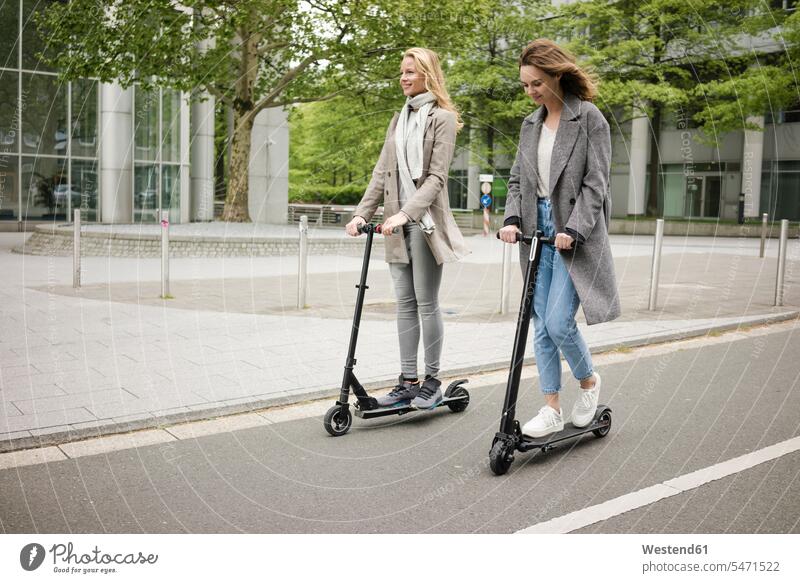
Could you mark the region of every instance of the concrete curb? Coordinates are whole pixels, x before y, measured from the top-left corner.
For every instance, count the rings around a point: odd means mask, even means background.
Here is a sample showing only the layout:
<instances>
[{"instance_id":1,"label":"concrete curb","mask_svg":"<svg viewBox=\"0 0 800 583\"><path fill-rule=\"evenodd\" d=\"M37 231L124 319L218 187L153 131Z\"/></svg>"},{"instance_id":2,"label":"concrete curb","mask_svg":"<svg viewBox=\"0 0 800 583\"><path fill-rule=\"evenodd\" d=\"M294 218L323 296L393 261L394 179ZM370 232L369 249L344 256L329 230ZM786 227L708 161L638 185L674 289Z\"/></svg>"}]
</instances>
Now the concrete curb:
<instances>
[{"instance_id":1,"label":"concrete curb","mask_svg":"<svg viewBox=\"0 0 800 583\"><path fill-rule=\"evenodd\" d=\"M231 257L255 257L295 255L299 252L299 237L269 236L254 234L249 236L235 235L211 235L203 236L170 233L170 257L178 258ZM160 234L148 233L95 231L87 230L82 232L81 255L85 257L160 257ZM71 224L39 225L22 245L12 249L12 253L57 257L71 256L73 251L73 228ZM363 240L320 232L310 232L309 237L309 253L315 255L329 255L334 254L363 255ZM383 249L384 242L379 238L373 241L373 251Z\"/></svg>"},{"instance_id":2,"label":"concrete curb","mask_svg":"<svg viewBox=\"0 0 800 583\"><path fill-rule=\"evenodd\" d=\"M50 432L45 428L36 430L36 434L0 440L0 453L55 445L92 438L147 429L161 429L167 426L250 412L325 398L335 399L340 391L338 387L329 386L324 388L298 389L267 398L240 398L216 405L212 404L190 411L184 411L156 416L147 414L125 420L100 420L88 426L67 429L55 428ZM610 352L624 348L632 348L660 344L702 336L714 332L718 333L744 328L774 324L799 318L800 312L791 311L780 314L746 317L737 322L730 322L720 325L702 326L682 332L671 331L633 337L622 341L593 344L589 347L593 354ZM449 378L478 373L486 373L506 369L510 361L504 360L472 366L442 370L440 377ZM369 391L389 388L396 381L393 377L364 383L364 387ZM534 356L524 359L525 366L535 364Z\"/></svg>"}]
</instances>

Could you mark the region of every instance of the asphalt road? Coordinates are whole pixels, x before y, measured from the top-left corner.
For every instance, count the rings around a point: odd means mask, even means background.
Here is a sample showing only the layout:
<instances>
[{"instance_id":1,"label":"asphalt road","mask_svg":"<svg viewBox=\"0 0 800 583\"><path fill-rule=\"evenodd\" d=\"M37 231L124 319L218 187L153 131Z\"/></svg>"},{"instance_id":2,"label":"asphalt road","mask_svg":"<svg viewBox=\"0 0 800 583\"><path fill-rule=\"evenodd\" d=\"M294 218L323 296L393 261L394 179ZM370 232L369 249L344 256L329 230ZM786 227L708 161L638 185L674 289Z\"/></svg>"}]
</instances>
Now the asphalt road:
<instances>
[{"instance_id":1,"label":"asphalt road","mask_svg":"<svg viewBox=\"0 0 800 583\"><path fill-rule=\"evenodd\" d=\"M0 531L7 533L126 533L219 532L313 533L514 532L800 436L800 329L796 323L619 354L596 363L604 382L602 398L614 411L613 426L607 438L584 437L565 444L546 454L519 454L507 475L496 478L488 468L488 450L497 427L505 386L496 382L472 385L472 401L466 412L454 415L447 410L367 421L356 419L350 434L336 439L325 434L319 412L299 419L208 436L0 471ZM682 493L584 527L578 532L653 533L667 532L800 533L800 453L795 451ZM540 403L535 379L526 381L517 412L524 422L537 411ZM565 368L563 407L568 411L579 389Z\"/></svg>"}]
</instances>

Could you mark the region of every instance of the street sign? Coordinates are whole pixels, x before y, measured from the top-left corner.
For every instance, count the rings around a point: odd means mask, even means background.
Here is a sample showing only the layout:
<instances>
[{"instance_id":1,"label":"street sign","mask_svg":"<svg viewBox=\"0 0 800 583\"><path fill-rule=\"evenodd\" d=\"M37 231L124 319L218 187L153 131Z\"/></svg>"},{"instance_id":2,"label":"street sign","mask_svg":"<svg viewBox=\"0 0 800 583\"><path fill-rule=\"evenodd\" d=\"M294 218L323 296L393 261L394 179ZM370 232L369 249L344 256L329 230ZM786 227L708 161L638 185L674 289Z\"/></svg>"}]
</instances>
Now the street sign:
<instances>
[{"instance_id":1,"label":"street sign","mask_svg":"<svg viewBox=\"0 0 800 583\"><path fill-rule=\"evenodd\" d=\"M489 207L492 203L492 198L489 194L485 194L480 198L481 205L485 208Z\"/></svg>"},{"instance_id":2,"label":"street sign","mask_svg":"<svg viewBox=\"0 0 800 583\"><path fill-rule=\"evenodd\" d=\"M493 175L491 174L479 174L479 182L489 182L489 183L493 182Z\"/></svg>"},{"instance_id":3,"label":"street sign","mask_svg":"<svg viewBox=\"0 0 800 583\"><path fill-rule=\"evenodd\" d=\"M488 182L485 182L481 184L481 192L486 195L490 194L492 190L492 184Z\"/></svg>"}]
</instances>

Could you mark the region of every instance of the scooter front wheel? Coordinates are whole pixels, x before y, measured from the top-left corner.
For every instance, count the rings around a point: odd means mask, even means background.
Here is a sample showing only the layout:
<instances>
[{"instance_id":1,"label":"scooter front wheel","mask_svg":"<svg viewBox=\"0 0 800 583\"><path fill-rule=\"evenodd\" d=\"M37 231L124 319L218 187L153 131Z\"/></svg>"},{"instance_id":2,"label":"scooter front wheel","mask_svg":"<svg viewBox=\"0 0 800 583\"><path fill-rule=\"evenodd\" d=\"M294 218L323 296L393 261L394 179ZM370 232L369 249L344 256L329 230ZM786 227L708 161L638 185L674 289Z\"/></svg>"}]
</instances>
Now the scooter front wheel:
<instances>
[{"instance_id":1,"label":"scooter front wheel","mask_svg":"<svg viewBox=\"0 0 800 583\"><path fill-rule=\"evenodd\" d=\"M339 405L335 405L328 410L324 418L324 426L327 432L334 437L344 435L349 431L352 425L352 415L348 407Z\"/></svg>"},{"instance_id":2,"label":"scooter front wheel","mask_svg":"<svg viewBox=\"0 0 800 583\"><path fill-rule=\"evenodd\" d=\"M502 475L506 473L514 460L513 449L510 450L508 444L498 439L493 445L490 452L490 468L495 475Z\"/></svg>"}]
</instances>

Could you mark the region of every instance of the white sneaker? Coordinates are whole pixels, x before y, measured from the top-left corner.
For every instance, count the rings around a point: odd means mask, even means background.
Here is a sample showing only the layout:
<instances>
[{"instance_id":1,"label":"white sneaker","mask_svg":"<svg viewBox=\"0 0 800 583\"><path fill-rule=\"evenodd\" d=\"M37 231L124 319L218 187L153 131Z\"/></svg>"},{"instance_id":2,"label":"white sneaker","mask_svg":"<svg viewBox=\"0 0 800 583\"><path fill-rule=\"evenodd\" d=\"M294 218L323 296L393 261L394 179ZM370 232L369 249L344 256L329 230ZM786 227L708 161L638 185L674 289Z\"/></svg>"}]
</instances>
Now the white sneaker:
<instances>
[{"instance_id":1,"label":"white sneaker","mask_svg":"<svg viewBox=\"0 0 800 583\"><path fill-rule=\"evenodd\" d=\"M539 411L539 413L522 427L522 433L527 436L535 438L542 437L549 434L563 430L564 426L561 410L556 410L548 405L544 405Z\"/></svg>"},{"instance_id":2,"label":"white sneaker","mask_svg":"<svg viewBox=\"0 0 800 583\"><path fill-rule=\"evenodd\" d=\"M599 394L601 386L601 379L599 373L593 372L596 379L595 386L591 389L580 389L581 395L575 402L572 410L571 419L573 426L580 428L584 427L590 424L594 418L599 400Z\"/></svg>"}]
</instances>

